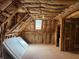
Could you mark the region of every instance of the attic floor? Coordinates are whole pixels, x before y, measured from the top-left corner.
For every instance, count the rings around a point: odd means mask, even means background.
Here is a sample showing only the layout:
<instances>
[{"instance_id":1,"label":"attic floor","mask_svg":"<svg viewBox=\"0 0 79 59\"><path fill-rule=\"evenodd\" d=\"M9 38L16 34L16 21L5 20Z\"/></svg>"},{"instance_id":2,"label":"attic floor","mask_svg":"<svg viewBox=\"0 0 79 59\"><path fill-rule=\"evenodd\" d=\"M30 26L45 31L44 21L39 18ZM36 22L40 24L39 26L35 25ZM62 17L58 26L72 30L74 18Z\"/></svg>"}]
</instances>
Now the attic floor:
<instances>
[{"instance_id":1,"label":"attic floor","mask_svg":"<svg viewBox=\"0 0 79 59\"><path fill-rule=\"evenodd\" d=\"M37 45L38 44L34 45L31 45L29 46L29 50L27 51L26 52L23 57L22 59L79 59L79 54L68 52L64 52L59 50L59 48L52 45L39 45L41 44Z\"/></svg>"}]
</instances>

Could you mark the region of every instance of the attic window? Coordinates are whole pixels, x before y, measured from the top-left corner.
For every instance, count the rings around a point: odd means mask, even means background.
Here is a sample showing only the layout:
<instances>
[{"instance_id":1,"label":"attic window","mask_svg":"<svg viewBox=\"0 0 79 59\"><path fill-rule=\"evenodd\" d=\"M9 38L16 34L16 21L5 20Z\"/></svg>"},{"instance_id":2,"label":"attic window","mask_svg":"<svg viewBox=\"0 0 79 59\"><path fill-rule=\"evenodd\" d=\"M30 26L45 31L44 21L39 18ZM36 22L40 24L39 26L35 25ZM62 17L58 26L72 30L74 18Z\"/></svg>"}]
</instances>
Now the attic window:
<instances>
[{"instance_id":1,"label":"attic window","mask_svg":"<svg viewBox=\"0 0 79 59\"><path fill-rule=\"evenodd\" d=\"M35 20L35 29L37 30L41 30L42 26L42 20Z\"/></svg>"}]
</instances>

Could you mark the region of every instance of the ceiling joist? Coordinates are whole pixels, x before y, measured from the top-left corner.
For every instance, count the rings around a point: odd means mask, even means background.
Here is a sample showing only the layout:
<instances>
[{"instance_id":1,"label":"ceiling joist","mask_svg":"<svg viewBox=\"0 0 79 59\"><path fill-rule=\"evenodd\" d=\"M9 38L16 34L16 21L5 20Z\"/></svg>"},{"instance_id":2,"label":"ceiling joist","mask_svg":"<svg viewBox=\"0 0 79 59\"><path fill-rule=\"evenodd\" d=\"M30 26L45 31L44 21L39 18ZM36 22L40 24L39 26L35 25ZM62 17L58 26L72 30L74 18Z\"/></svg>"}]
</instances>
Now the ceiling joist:
<instances>
[{"instance_id":1,"label":"ceiling joist","mask_svg":"<svg viewBox=\"0 0 79 59\"><path fill-rule=\"evenodd\" d=\"M31 7L27 7L25 8L32 9L36 9L34 8L38 9L36 8L40 9L44 9L53 10L64 10L66 8L52 8L44 7L40 6L42 7L32 6Z\"/></svg>"},{"instance_id":2,"label":"ceiling joist","mask_svg":"<svg viewBox=\"0 0 79 59\"><path fill-rule=\"evenodd\" d=\"M52 4L46 3L42 3L38 2L40 3L34 2L29 2L31 3L27 2L22 4L25 5L42 5L42 4L44 5L55 6L63 7L64 5L64 7L69 5L67 4L57 4L59 3L55 4L54 3Z\"/></svg>"}]
</instances>

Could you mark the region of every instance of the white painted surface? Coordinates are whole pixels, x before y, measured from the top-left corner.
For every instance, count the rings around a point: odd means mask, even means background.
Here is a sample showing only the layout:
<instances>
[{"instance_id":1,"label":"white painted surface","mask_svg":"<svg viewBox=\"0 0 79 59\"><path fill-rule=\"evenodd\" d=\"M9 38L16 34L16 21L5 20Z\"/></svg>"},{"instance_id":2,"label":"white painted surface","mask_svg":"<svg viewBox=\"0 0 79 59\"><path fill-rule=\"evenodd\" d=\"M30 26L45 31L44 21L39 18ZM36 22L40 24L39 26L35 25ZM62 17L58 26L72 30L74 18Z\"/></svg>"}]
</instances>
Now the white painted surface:
<instances>
[{"instance_id":1,"label":"white painted surface","mask_svg":"<svg viewBox=\"0 0 79 59\"><path fill-rule=\"evenodd\" d=\"M6 39L5 39L3 43L6 48L15 59L21 59L23 55L28 48L28 44L20 37L14 37Z\"/></svg>"}]
</instances>

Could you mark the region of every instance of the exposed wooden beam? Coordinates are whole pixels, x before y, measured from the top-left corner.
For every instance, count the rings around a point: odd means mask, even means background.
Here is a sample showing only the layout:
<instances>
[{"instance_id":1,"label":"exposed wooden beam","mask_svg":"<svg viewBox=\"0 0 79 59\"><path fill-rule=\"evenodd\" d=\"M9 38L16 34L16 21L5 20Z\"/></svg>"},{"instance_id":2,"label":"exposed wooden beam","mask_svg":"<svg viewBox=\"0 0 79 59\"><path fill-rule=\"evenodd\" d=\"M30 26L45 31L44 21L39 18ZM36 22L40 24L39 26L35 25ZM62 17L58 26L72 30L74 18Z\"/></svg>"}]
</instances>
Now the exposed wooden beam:
<instances>
[{"instance_id":1,"label":"exposed wooden beam","mask_svg":"<svg viewBox=\"0 0 79 59\"><path fill-rule=\"evenodd\" d=\"M8 33L12 32L14 29L26 18L30 16L27 14L15 25Z\"/></svg>"},{"instance_id":2,"label":"exposed wooden beam","mask_svg":"<svg viewBox=\"0 0 79 59\"><path fill-rule=\"evenodd\" d=\"M45 10L41 10L41 14L45 13L49 13L53 14L54 13L58 13L56 14L63 12L61 11L51 11ZM36 11L32 10L34 11L29 10L31 14L32 13L40 13L40 11Z\"/></svg>"},{"instance_id":3,"label":"exposed wooden beam","mask_svg":"<svg viewBox=\"0 0 79 59\"><path fill-rule=\"evenodd\" d=\"M22 7L31 8L45 8L52 9L56 9L54 10L60 9L60 10L64 8L67 8L69 6L52 6L45 4L25 4L23 5L22 6Z\"/></svg>"},{"instance_id":4,"label":"exposed wooden beam","mask_svg":"<svg viewBox=\"0 0 79 59\"><path fill-rule=\"evenodd\" d=\"M9 17L8 17L6 21L4 21L1 25L5 24L7 22L12 19L12 18L17 12L17 8L14 13Z\"/></svg>"},{"instance_id":5,"label":"exposed wooden beam","mask_svg":"<svg viewBox=\"0 0 79 59\"><path fill-rule=\"evenodd\" d=\"M13 33L14 32L15 32L17 33L16 34L20 35L18 34L22 33L22 31L24 31L26 26L28 25L31 20L31 17L30 17L23 23L21 28L19 28L17 32L16 31L16 27L12 32ZM6 35L10 33L12 33L10 32L6 33Z\"/></svg>"},{"instance_id":6,"label":"exposed wooden beam","mask_svg":"<svg viewBox=\"0 0 79 59\"><path fill-rule=\"evenodd\" d=\"M4 0L0 2L0 10L2 10L2 11L12 3L12 0Z\"/></svg>"},{"instance_id":7,"label":"exposed wooden beam","mask_svg":"<svg viewBox=\"0 0 79 59\"><path fill-rule=\"evenodd\" d=\"M58 12L57 14L55 13L50 14L52 13L43 13L40 15L51 15L56 14L57 16ZM38 15L38 13L32 13L30 12L31 15Z\"/></svg>"},{"instance_id":8,"label":"exposed wooden beam","mask_svg":"<svg viewBox=\"0 0 79 59\"><path fill-rule=\"evenodd\" d=\"M72 5L67 9L66 9L61 13L54 18L55 19L60 21L62 21L58 19L61 19L65 18L74 12L79 10L78 6L79 8L79 3L74 3L76 4Z\"/></svg>"},{"instance_id":9,"label":"exposed wooden beam","mask_svg":"<svg viewBox=\"0 0 79 59\"><path fill-rule=\"evenodd\" d=\"M53 10L45 9L41 9L41 11L44 11L54 13L59 13L63 11L64 10Z\"/></svg>"},{"instance_id":10,"label":"exposed wooden beam","mask_svg":"<svg viewBox=\"0 0 79 59\"><path fill-rule=\"evenodd\" d=\"M32 9L36 9L34 8L38 9L42 8L43 9L55 10L62 10L66 9L61 7L59 8L55 8L43 7L41 5L41 7L29 6L31 7L27 7L25 8Z\"/></svg>"},{"instance_id":11,"label":"exposed wooden beam","mask_svg":"<svg viewBox=\"0 0 79 59\"><path fill-rule=\"evenodd\" d=\"M59 3L51 3L53 4L48 3L36 2L26 2L22 4L25 5L29 4L27 5L31 4L30 5L36 4L40 5L38 4L45 4L51 6L62 6L63 7L64 5L64 7L69 5L66 3L67 4L63 3L65 4Z\"/></svg>"}]
</instances>

